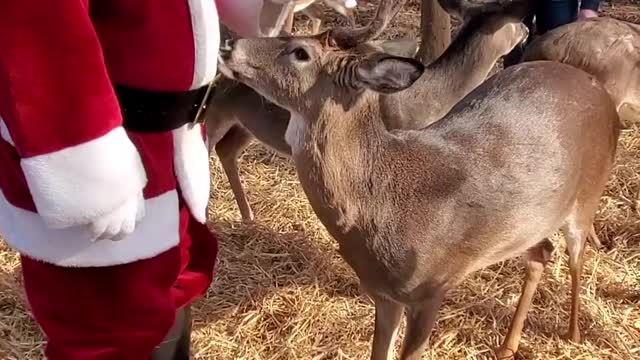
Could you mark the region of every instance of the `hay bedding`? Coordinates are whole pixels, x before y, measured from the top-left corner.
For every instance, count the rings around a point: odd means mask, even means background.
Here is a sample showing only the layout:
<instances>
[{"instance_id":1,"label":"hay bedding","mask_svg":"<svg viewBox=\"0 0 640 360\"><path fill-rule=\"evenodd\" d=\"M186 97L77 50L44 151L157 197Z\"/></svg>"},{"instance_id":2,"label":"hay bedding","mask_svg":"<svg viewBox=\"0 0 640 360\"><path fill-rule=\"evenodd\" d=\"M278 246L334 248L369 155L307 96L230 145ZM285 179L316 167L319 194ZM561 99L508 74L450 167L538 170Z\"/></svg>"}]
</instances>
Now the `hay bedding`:
<instances>
[{"instance_id":1,"label":"hay bedding","mask_svg":"<svg viewBox=\"0 0 640 360\"><path fill-rule=\"evenodd\" d=\"M360 290L357 279L336 253L335 244L316 219L298 184L294 169L287 161L254 144L243 156L241 173L257 218L253 225L238 223L239 214L221 167L212 158L214 195L210 208L211 225L220 233L221 246L220 261L215 284L205 298L195 304L193 350L195 359L314 359L367 359L373 328L373 306ZM583 277L581 325L583 344L572 344L559 339L568 326L570 283L563 241L556 241L557 248L537 291L524 331L518 359L640 359L640 215L637 201L640 184L640 125L636 124L621 136L617 165L602 201L595 227L606 248L597 252L588 247ZM490 359L506 331L518 298L524 272L522 262L515 258L475 273L449 295L441 311L425 359ZM43 340L23 301L18 256L0 241L0 359L40 359ZM389 37L418 34L419 8L418 0L412 0L384 36ZM606 2L604 12L618 18L639 22L640 2L634 0L623 3L616 1L613 9ZM371 17L375 1L361 1L363 5L357 16L360 23ZM304 30L308 28L307 20L301 16L296 23ZM329 21L340 22L333 14L328 13Z\"/></svg>"}]
</instances>

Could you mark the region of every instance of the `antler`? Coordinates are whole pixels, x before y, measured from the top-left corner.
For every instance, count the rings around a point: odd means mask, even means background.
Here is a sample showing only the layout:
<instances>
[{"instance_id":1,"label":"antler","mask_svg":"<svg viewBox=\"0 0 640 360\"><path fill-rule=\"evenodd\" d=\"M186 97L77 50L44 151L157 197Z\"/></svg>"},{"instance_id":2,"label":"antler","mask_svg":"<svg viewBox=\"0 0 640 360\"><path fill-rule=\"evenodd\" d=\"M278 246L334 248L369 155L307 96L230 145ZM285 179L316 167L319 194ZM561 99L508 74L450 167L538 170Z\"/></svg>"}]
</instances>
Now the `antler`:
<instances>
[{"instance_id":1,"label":"antler","mask_svg":"<svg viewBox=\"0 0 640 360\"><path fill-rule=\"evenodd\" d=\"M380 0L375 16L367 26L357 29L340 27L331 31L331 37L337 46L344 48L350 48L379 36L402 8L407 0Z\"/></svg>"}]
</instances>

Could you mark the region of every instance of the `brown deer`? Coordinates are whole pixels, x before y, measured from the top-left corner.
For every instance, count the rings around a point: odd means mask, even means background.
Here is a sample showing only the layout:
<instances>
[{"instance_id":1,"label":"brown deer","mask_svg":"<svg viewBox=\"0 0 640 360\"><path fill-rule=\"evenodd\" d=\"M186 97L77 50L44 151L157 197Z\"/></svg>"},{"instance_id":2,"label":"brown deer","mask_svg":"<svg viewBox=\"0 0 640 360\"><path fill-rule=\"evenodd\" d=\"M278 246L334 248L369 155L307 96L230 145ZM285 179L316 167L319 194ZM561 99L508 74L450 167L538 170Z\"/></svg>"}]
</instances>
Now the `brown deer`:
<instances>
[{"instance_id":1,"label":"brown deer","mask_svg":"<svg viewBox=\"0 0 640 360\"><path fill-rule=\"evenodd\" d=\"M520 299L508 333L497 355L501 358L511 357L517 350L526 314L553 246L547 237L560 228L568 244L572 285L572 307L569 330L571 340L579 339L578 321L580 278L586 239L593 233L592 222L613 165L621 126L614 102L600 82L582 70L565 64L546 61L517 64L491 77L463 98L443 118L420 130L386 130L380 97L407 89L423 75L424 65L414 59L391 56L372 49L361 35L348 39L348 34L359 35L363 32L342 29L305 37L242 39L227 42L220 52L220 67L225 75L241 81L292 114L286 134L301 185L319 219L338 243L341 255L352 268L375 303L375 323L371 359L392 359L394 338L404 309L408 323L400 359L420 360L446 292L475 270L526 253L526 275ZM379 8L390 5L383 0Z\"/></svg>"},{"instance_id":2,"label":"brown deer","mask_svg":"<svg viewBox=\"0 0 640 360\"><path fill-rule=\"evenodd\" d=\"M410 88L401 92L382 97L383 110L399 117L386 117L388 128L421 128L442 117L459 100L484 80L499 59L527 37L527 28L519 21L521 9L516 6L491 10L470 16L448 7L456 15L468 18L445 53L426 68L421 78ZM254 92L251 88L229 79L223 79L209 102L208 107L215 110L208 113L206 120L210 149L216 151L232 189L242 217L245 222L254 218L238 173L238 157L254 138L286 157L290 156L290 149L283 138L289 121L289 112L278 107ZM412 58L417 51L417 42L407 38L371 43L385 53Z\"/></svg>"},{"instance_id":3,"label":"brown deer","mask_svg":"<svg viewBox=\"0 0 640 360\"><path fill-rule=\"evenodd\" d=\"M570 23L552 30L533 40L526 48L522 61L546 60L559 61L579 68L593 75L602 82L612 97L623 121L640 121L640 25L606 17L601 17Z\"/></svg>"}]
</instances>

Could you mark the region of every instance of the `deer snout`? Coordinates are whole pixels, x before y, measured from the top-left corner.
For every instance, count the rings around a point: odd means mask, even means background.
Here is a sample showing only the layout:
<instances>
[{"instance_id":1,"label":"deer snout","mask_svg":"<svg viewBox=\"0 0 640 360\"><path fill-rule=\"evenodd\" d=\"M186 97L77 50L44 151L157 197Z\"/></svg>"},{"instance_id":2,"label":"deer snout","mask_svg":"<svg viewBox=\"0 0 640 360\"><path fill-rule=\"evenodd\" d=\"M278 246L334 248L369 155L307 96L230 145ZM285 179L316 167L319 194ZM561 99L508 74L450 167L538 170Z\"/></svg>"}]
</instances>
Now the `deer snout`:
<instances>
[{"instance_id":1,"label":"deer snout","mask_svg":"<svg viewBox=\"0 0 640 360\"><path fill-rule=\"evenodd\" d=\"M224 41L219 50L218 57L218 67L220 70L226 77L237 80L255 77L257 72L259 72L258 68L255 64L255 54L252 56L247 56L246 48L251 48L250 46L252 42L247 39L229 39Z\"/></svg>"}]
</instances>

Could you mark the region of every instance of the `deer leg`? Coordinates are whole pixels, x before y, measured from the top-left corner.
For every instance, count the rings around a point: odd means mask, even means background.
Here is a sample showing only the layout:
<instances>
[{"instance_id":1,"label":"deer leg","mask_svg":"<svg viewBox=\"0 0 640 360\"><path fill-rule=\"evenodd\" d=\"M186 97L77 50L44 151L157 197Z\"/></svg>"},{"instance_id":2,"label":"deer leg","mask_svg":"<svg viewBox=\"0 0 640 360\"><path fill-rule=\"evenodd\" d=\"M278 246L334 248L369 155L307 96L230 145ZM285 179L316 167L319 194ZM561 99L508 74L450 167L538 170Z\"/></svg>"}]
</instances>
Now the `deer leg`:
<instances>
[{"instance_id":1,"label":"deer leg","mask_svg":"<svg viewBox=\"0 0 640 360\"><path fill-rule=\"evenodd\" d=\"M392 360L394 355L394 346L404 307L400 304L376 295L374 298L375 304L375 325L372 351L371 356L371 360Z\"/></svg>"},{"instance_id":2,"label":"deer leg","mask_svg":"<svg viewBox=\"0 0 640 360\"><path fill-rule=\"evenodd\" d=\"M214 146L229 182L243 220L246 221L252 221L254 216L246 197L244 189L240 179L238 168L238 157L242 151L246 148L252 139L252 135L248 131L241 127L235 126Z\"/></svg>"},{"instance_id":3,"label":"deer leg","mask_svg":"<svg viewBox=\"0 0 640 360\"><path fill-rule=\"evenodd\" d=\"M531 304L532 299L542 275L546 264L550 258L553 248L553 244L547 239L545 239L527 251L526 262L526 271L525 280L515 313L513 317L507 334L503 343L497 351L497 359L509 359L513 357L517 351L527 314Z\"/></svg>"},{"instance_id":4,"label":"deer leg","mask_svg":"<svg viewBox=\"0 0 640 360\"><path fill-rule=\"evenodd\" d=\"M444 292L436 294L419 304L414 304L407 308L407 324L402 352L400 359L405 360L420 360L425 350L433 327L437 318L438 312L444 298Z\"/></svg>"},{"instance_id":5,"label":"deer leg","mask_svg":"<svg viewBox=\"0 0 640 360\"><path fill-rule=\"evenodd\" d=\"M577 343L581 340L579 325L580 298L581 278L584 259L584 246L582 250L579 254L570 255L570 263L569 263L572 286L571 291L571 309L569 331L566 337L571 341Z\"/></svg>"},{"instance_id":6,"label":"deer leg","mask_svg":"<svg viewBox=\"0 0 640 360\"><path fill-rule=\"evenodd\" d=\"M579 318L580 304L580 298L581 278L584 260L585 242L588 235L595 236L595 231L591 222L587 226L579 227L574 223L570 222L563 227L562 229L567 245L567 252L569 256L569 265L571 280L571 309L568 333L565 338L575 343L580 342Z\"/></svg>"}]
</instances>

